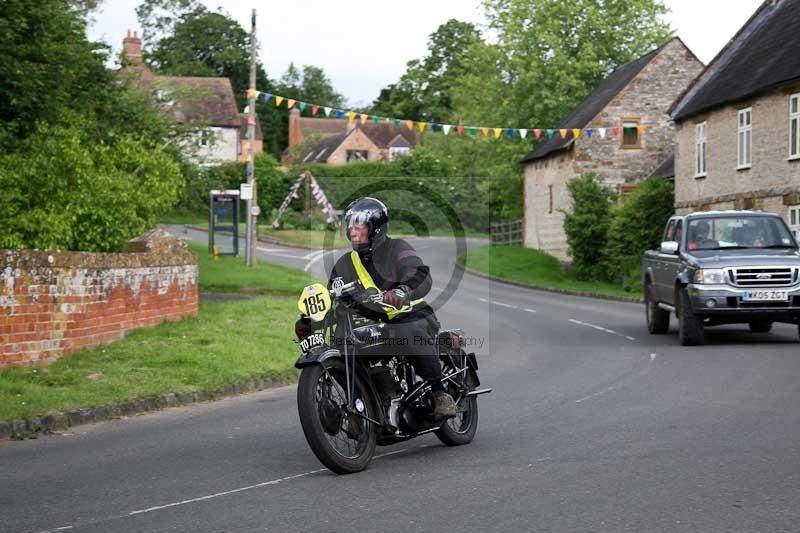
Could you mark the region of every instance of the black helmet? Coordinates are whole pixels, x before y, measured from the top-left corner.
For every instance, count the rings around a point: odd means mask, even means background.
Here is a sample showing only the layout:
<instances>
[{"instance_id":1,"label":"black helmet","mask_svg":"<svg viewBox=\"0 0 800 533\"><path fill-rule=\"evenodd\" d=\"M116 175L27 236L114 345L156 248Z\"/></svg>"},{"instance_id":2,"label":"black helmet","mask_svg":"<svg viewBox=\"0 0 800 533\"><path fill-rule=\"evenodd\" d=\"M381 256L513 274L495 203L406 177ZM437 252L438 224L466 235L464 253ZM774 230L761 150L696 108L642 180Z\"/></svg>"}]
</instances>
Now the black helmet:
<instances>
[{"instance_id":1,"label":"black helmet","mask_svg":"<svg viewBox=\"0 0 800 533\"><path fill-rule=\"evenodd\" d=\"M388 228L388 211L385 205L380 201L371 197L364 197L354 201L348 205L345 211L345 223L344 227L347 238L350 240L350 230L354 224L368 224L369 247L360 247L358 249L354 243L353 248L360 253L365 253L379 246L385 241Z\"/></svg>"}]
</instances>

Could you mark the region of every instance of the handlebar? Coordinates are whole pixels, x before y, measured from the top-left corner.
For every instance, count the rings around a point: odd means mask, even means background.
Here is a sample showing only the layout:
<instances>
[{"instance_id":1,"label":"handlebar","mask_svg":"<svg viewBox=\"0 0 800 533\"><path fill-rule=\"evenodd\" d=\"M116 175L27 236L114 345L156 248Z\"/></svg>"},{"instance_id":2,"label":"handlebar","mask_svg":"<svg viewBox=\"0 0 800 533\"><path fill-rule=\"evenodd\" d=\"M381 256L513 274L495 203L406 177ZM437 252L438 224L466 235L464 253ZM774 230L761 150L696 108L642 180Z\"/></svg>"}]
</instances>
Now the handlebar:
<instances>
[{"instance_id":1,"label":"handlebar","mask_svg":"<svg viewBox=\"0 0 800 533\"><path fill-rule=\"evenodd\" d=\"M389 305L381 300L381 293L379 290L374 292L369 290L364 290L363 286L359 280L355 280L346 284L332 287L329 291L331 298L338 300L345 296L350 296L360 292L365 296L357 300L361 304L372 304L377 305L385 309L398 310L393 306Z\"/></svg>"}]
</instances>

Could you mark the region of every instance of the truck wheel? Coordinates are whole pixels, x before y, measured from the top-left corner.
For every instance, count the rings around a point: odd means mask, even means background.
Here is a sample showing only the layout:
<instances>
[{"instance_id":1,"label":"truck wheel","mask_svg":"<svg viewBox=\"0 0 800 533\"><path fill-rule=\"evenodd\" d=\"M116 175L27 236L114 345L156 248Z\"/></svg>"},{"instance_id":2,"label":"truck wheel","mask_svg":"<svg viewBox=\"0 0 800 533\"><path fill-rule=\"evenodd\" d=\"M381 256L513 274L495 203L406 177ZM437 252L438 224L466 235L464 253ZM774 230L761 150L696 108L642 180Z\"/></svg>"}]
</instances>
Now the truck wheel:
<instances>
[{"instance_id":1,"label":"truck wheel","mask_svg":"<svg viewBox=\"0 0 800 533\"><path fill-rule=\"evenodd\" d=\"M670 312L658 307L653 291L652 284L648 282L645 288L644 292L646 319L647 328L650 334L663 334L667 332L669 328L670 316Z\"/></svg>"},{"instance_id":2,"label":"truck wheel","mask_svg":"<svg viewBox=\"0 0 800 533\"><path fill-rule=\"evenodd\" d=\"M773 323L769 321L755 321L749 323L749 328L751 332L758 333L767 333L771 331Z\"/></svg>"},{"instance_id":3,"label":"truck wheel","mask_svg":"<svg viewBox=\"0 0 800 533\"><path fill-rule=\"evenodd\" d=\"M696 315L693 311L687 289L682 289L679 293L678 324L679 322L679 338L682 345L685 346L702 345L704 342L704 326L701 318Z\"/></svg>"}]
</instances>

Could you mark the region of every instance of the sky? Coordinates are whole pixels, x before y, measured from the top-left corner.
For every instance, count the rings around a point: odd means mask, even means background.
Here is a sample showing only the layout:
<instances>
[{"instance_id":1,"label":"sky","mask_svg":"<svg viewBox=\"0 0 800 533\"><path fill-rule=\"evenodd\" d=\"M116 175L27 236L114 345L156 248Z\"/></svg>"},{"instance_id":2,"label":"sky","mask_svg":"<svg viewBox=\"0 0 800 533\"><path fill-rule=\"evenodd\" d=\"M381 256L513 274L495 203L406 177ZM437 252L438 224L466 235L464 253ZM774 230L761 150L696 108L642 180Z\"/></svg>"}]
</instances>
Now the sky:
<instances>
[{"instance_id":1,"label":"sky","mask_svg":"<svg viewBox=\"0 0 800 533\"><path fill-rule=\"evenodd\" d=\"M383 87L398 80L405 71L407 61L426 56L428 36L451 17L480 25L485 24L480 0L404 0L400 2L380 0L295 0L262 2L251 0L202 0L208 7L214 9L220 6L249 31L251 10L256 7L259 57L270 78L277 79L284 73L289 63L315 65L322 68L340 93L344 94L351 106L368 104L376 98ZM664 0L670 11L666 18L674 31L704 63L708 63L746 21L762 0ZM105 0L89 29L90 38L107 42L117 54L127 29L140 31L134 10L141 0Z\"/></svg>"}]
</instances>

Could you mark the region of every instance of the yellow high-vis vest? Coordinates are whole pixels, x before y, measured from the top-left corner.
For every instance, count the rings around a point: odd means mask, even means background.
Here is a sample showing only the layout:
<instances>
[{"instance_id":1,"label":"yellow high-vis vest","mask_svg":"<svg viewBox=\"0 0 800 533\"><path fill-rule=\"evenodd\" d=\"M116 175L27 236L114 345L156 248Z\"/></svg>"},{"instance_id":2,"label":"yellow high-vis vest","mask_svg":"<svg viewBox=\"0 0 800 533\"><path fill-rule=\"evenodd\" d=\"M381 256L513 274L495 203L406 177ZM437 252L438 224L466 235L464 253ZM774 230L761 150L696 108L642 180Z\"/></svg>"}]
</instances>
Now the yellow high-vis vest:
<instances>
[{"instance_id":1,"label":"yellow high-vis vest","mask_svg":"<svg viewBox=\"0 0 800 533\"><path fill-rule=\"evenodd\" d=\"M359 254L355 251L351 251L351 259L357 275L365 289L369 288L373 288L380 291L360 259ZM423 302L423 299L418 299L413 301L399 310L384 310L389 320L390 320L399 314L408 312L412 310L414 306Z\"/></svg>"}]
</instances>

